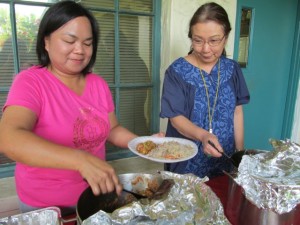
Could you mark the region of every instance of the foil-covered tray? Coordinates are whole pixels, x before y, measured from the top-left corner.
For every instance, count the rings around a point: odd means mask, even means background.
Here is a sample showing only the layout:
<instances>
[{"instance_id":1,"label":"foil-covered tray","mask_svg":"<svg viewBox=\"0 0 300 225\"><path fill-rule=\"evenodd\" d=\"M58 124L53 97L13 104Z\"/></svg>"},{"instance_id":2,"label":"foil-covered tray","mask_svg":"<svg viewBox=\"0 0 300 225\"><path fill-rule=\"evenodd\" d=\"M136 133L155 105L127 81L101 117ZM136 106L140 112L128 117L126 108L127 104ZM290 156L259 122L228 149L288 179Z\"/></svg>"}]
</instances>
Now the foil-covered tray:
<instances>
[{"instance_id":1,"label":"foil-covered tray","mask_svg":"<svg viewBox=\"0 0 300 225\"><path fill-rule=\"evenodd\" d=\"M272 140L271 138L270 142L275 150L249 156L244 156L239 166L237 176L234 181L242 187L246 198L259 208L268 209L280 214L287 213L293 210L300 202L300 146L296 143L294 143L289 140Z\"/></svg>"},{"instance_id":2,"label":"foil-covered tray","mask_svg":"<svg viewBox=\"0 0 300 225\"><path fill-rule=\"evenodd\" d=\"M111 213L107 213L101 210L83 221L82 225L93 225L97 224L106 225L119 225L123 224L130 225L170 225L174 224L187 225L194 224L198 225L211 224L230 224L224 214L224 211L221 203L219 199L211 189L204 183L209 179L206 177L202 179L191 174L182 175L164 171L158 172L162 179L172 179L174 184L167 194L160 199L140 199L115 210ZM139 176L143 176L143 174L139 174Z\"/></svg>"},{"instance_id":3,"label":"foil-covered tray","mask_svg":"<svg viewBox=\"0 0 300 225\"><path fill-rule=\"evenodd\" d=\"M60 213L60 209L56 207L49 207L47 208L41 209L33 211L26 213L15 215L4 218L0 218L0 225L59 225L60 223L60 217L61 217Z\"/></svg>"}]
</instances>

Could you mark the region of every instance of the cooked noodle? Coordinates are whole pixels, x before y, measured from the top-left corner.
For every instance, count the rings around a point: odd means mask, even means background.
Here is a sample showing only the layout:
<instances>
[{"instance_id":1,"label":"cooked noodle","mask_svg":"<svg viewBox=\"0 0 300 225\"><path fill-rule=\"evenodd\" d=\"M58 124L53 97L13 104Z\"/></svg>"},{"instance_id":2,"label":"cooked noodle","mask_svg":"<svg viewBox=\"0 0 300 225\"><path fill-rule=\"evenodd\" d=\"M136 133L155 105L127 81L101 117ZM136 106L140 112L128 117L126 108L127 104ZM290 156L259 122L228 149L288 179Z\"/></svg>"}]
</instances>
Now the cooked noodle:
<instances>
[{"instance_id":1,"label":"cooked noodle","mask_svg":"<svg viewBox=\"0 0 300 225\"><path fill-rule=\"evenodd\" d=\"M170 142L165 142L161 144L159 144L147 154L147 156L160 159L176 159L185 158L193 154L194 150L192 146L190 145L182 144L178 142L174 141L168 141Z\"/></svg>"}]
</instances>

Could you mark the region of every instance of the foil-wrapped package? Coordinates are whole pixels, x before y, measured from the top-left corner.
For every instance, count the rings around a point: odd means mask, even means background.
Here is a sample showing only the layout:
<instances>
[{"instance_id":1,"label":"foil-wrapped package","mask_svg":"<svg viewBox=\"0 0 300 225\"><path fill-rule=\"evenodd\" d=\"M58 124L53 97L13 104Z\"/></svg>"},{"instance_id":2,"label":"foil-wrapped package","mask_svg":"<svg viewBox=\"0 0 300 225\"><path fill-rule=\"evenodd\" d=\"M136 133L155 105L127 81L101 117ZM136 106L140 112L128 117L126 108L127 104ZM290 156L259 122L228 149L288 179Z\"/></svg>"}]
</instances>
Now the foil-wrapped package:
<instances>
[{"instance_id":1,"label":"foil-wrapped package","mask_svg":"<svg viewBox=\"0 0 300 225\"><path fill-rule=\"evenodd\" d=\"M221 202L212 190L204 182L208 180L208 178L201 179L191 174L182 175L171 173L172 172L161 171L160 174L163 179L170 179L174 180L174 184L167 195L164 196L160 199L141 199L133 202L116 210L112 213L107 213L102 210L83 221L82 225L94 225L98 224L107 225L119 225L123 224L132 225L186 225L195 224L199 225L206 224L220 224L225 225L230 224L225 216Z\"/></svg>"},{"instance_id":2,"label":"foil-wrapped package","mask_svg":"<svg viewBox=\"0 0 300 225\"><path fill-rule=\"evenodd\" d=\"M272 140L271 138L270 142L275 150L254 155L245 155L240 163L237 176L234 180L243 188L245 197L259 208L268 209L280 214L287 213L294 209L300 202L300 147L299 145L288 140Z\"/></svg>"},{"instance_id":3,"label":"foil-wrapped package","mask_svg":"<svg viewBox=\"0 0 300 225\"><path fill-rule=\"evenodd\" d=\"M60 223L60 217L61 217L60 213L60 209L56 207L49 207L42 209L33 211L26 213L16 215L3 218L0 219L0 224L3 225L59 225Z\"/></svg>"}]
</instances>

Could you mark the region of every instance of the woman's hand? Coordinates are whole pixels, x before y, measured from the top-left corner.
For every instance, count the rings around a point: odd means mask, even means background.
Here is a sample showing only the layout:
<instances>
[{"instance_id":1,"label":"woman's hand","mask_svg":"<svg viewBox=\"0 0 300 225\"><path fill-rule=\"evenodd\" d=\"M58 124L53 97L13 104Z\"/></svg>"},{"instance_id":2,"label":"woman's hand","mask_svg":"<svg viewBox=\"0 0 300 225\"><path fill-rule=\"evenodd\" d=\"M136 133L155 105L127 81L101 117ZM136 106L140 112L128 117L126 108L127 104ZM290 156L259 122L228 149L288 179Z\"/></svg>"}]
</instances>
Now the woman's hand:
<instances>
[{"instance_id":1,"label":"woman's hand","mask_svg":"<svg viewBox=\"0 0 300 225\"><path fill-rule=\"evenodd\" d=\"M223 155L217 151L210 143L209 145L209 141L213 143L217 149L218 149L223 152L222 146L220 144L216 136L208 132L207 131L204 135L202 140L203 150L206 155L216 157L220 157Z\"/></svg>"},{"instance_id":2,"label":"woman's hand","mask_svg":"<svg viewBox=\"0 0 300 225\"><path fill-rule=\"evenodd\" d=\"M154 134L151 136L158 137L165 137L165 133L164 132L160 132L155 134Z\"/></svg>"},{"instance_id":3,"label":"woman's hand","mask_svg":"<svg viewBox=\"0 0 300 225\"><path fill-rule=\"evenodd\" d=\"M78 170L82 176L89 184L94 194L98 195L102 193L107 193L115 191L119 196L122 190L122 186L117 176L113 167L105 161L98 158L88 153L81 151L79 155L81 158L80 162L82 162L78 166Z\"/></svg>"},{"instance_id":4,"label":"woman's hand","mask_svg":"<svg viewBox=\"0 0 300 225\"><path fill-rule=\"evenodd\" d=\"M206 130L201 128L194 124L188 119L185 117L181 115L180 115L170 119L172 125L178 132L184 136L194 140L198 140L202 142L203 148L204 153L209 156L220 157L222 156L222 154L218 152L215 148L208 143L209 139L220 151L223 151L222 147L219 142L217 138L214 134L210 133Z\"/></svg>"}]
</instances>

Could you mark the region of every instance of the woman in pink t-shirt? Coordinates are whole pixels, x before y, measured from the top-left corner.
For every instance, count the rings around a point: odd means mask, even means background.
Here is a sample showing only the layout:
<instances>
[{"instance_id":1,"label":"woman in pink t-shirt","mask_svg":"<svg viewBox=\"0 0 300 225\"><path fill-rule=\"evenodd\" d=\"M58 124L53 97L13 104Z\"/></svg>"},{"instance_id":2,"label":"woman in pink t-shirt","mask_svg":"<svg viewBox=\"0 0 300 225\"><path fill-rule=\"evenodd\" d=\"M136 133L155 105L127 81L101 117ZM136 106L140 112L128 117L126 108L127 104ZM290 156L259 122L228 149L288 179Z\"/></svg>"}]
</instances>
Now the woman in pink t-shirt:
<instances>
[{"instance_id":1,"label":"woman in pink t-shirt","mask_svg":"<svg viewBox=\"0 0 300 225\"><path fill-rule=\"evenodd\" d=\"M81 193L90 185L95 195L116 190L120 194L122 187L114 170L105 160L105 142L108 141L117 146L125 148L130 140L137 136L119 125L114 110L114 106L111 93L107 84L100 76L91 73L96 57L98 38L98 25L93 15L79 4L69 1L62 1L51 6L45 14L40 24L37 40L37 53L40 66L35 66L23 71L17 75L13 83L3 110L3 115L0 126L0 148L3 153L17 162L15 171L16 187L22 211L51 206L57 206L62 208L75 207Z\"/></svg>"}]
</instances>

